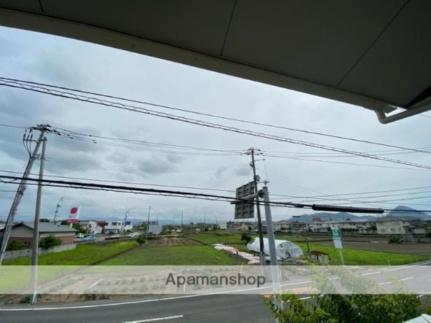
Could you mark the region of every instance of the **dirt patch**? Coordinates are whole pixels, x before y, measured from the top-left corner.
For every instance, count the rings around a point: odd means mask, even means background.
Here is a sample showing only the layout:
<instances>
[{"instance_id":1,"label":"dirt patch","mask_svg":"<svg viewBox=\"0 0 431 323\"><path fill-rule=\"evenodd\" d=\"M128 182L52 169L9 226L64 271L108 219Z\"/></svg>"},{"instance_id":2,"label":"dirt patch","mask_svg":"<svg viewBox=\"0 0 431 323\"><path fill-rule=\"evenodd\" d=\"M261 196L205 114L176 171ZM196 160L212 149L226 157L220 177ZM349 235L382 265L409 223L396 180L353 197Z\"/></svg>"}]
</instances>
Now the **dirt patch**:
<instances>
[{"instance_id":1,"label":"dirt patch","mask_svg":"<svg viewBox=\"0 0 431 323\"><path fill-rule=\"evenodd\" d=\"M343 245L347 248L358 249L369 251L391 252L394 253L408 254L426 256L431 256L431 243L409 243L395 244L391 244L386 241L365 242L353 241L343 241ZM319 242L319 244L328 245L333 245L332 241L328 241L324 242Z\"/></svg>"},{"instance_id":2,"label":"dirt patch","mask_svg":"<svg viewBox=\"0 0 431 323\"><path fill-rule=\"evenodd\" d=\"M174 238L170 237L165 237L163 238L151 240L148 241L148 245L153 246L169 246L188 245L200 245L200 243L196 241L190 239L177 237Z\"/></svg>"}]
</instances>

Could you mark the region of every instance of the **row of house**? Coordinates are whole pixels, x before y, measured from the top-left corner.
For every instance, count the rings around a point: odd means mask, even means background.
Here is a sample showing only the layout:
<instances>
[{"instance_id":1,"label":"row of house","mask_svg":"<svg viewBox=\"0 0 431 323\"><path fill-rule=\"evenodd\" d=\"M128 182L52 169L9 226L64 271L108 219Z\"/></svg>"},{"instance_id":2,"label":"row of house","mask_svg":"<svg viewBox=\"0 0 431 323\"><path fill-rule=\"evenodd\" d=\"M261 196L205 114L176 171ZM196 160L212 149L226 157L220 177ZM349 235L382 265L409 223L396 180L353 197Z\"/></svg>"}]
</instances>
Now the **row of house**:
<instances>
[{"instance_id":1,"label":"row of house","mask_svg":"<svg viewBox=\"0 0 431 323\"><path fill-rule=\"evenodd\" d=\"M272 224L274 232L295 233L325 233L330 231L331 226L337 225L343 232L350 232L362 234L379 234L386 235L407 234L424 235L431 231L431 222L413 218L386 217L381 219L362 221L316 221L308 222L285 220L277 221ZM257 223L248 221L236 222L232 221L227 223L227 229L231 231L257 231ZM266 225L264 221L262 225L263 232L266 232Z\"/></svg>"},{"instance_id":2,"label":"row of house","mask_svg":"<svg viewBox=\"0 0 431 323\"><path fill-rule=\"evenodd\" d=\"M104 222L106 221L83 220L79 222L82 228L89 234L117 234L132 231L133 226L130 222L114 221ZM61 241L61 245L69 245L74 243L77 230L68 225L62 225L49 222L39 222L39 242L43 239L49 236L53 236L57 238ZM14 240L23 242L26 246L31 247L33 239L34 223L32 222L20 222L14 224L11 232L10 241ZM152 234L160 234L162 230L161 226L156 222L150 222L149 231ZM4 223L0 228L0 241L3 239Z\"/></svg>"},{"instance_id":3,"label":"row of house","mask_svg":"<svg viewBox=\"0 0 431 323\"><path fill-rule=\"evenodd\" d=\"M46 222L40 222L38 227L39 235L39 242L49 236L54 236L60 240L62 245L69 245L74 243L76 230L72 228L68 225L56 225L52 223ZM29 247L31 247L33 239L34 223L32 222L21 222L13 225L10 237L10 241L16 240L22 242ZM4 228L0 230L0 241L2 240L4 231Z\"/></svg>"}]
</instances>

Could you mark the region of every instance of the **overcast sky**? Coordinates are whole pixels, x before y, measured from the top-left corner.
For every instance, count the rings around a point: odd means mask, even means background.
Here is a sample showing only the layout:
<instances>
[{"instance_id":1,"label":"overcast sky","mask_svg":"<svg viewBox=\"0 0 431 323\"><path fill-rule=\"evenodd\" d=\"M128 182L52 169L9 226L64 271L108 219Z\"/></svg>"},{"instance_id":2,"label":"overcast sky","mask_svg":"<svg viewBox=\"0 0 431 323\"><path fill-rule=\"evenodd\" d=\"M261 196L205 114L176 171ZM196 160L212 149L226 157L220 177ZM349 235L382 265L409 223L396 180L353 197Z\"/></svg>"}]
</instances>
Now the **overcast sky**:
<instances>
[{"instance_id":1,"label":"overcast sky","mask_svg":"<svg viewBox=\"0 0 431 323\"><path fill-rule=\"evenodd\" d=\"M0 28L0 56L1 76L54 84L148 101L215 114L364 139L411 147L428 147L431 119L418 116L387 125L380 124L373 112L362 108L313 96L115 49L74 40L7 28ZM267 157L257 163L260 176L270 181L269 188L272 193L301 196L373 191L430 185L430 171L357 157L329 157L325 151L210 129L134 113L4 87L0 87L0 123L24 126L32 126L38 123L48 123L55 126L102 135L208 148L244 150L254 147L292 157L296 153L316 153L315 159L361 164L350 165ZM131 146L102 142L95 144L48 135L46 174L169 185L191 186L231 190L251 180L249 156L213 154L194 154L156 149L149 146ZM126 209L131 209L130 218L145 219L148 206L152 206L153 216L163 220L179 219L179 214L184 210L184 221L220 221L233 219L233 207L225 203L174 198L54 188L44 188L42 216L52 218L58 199L64 197L59 217L65 217L71 206L81 205L81 218L122 218ZM21 142L23 130L0 127L0 170L23 172L28 156ZM372 152L393 151L385 148L268 128L238 124L231 122L233 126L360 151ZM30 220L34 216L35 187L29 187L18 210L18 219ZM0 219L6 219L16 185L0 183ZM431 208L430 199L414 199L388 202L368 205L390 207L400 204L423 209ZM390 156L395 158L431 165L430 155L413 153ZM304 213L304 210L277 208L272 211L276 220ZM34 164L33 173L38 171L38 164ZM397 197L387 197L373 200L392 199Z\"/></svg>"}]
</instances>

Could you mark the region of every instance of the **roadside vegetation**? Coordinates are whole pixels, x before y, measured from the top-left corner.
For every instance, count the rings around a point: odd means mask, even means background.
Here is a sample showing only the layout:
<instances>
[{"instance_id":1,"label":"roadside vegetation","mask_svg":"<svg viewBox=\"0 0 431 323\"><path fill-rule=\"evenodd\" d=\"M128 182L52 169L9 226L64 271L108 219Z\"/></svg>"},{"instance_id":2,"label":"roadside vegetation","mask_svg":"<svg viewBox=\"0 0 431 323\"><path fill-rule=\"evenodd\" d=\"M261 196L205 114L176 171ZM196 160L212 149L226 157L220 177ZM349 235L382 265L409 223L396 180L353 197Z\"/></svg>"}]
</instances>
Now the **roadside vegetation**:
<instances>
[{"instance_id":1,"label":"roadside vegetation","mask_svg":"<svg viewBox=\"0 0 431 323\"><path fill-rule=\"evenodd\" d=\"M393 253L386 252L370 251L361 250L359 249L344 248L342 249L345 265L400 265L427 260L429 257L417 255ZM330 260L330 264L334 265L341 264L340 254L338 250L331 246L314 243L310 243L310 250L320 251L328 254ZM297 243L305 253L307 250L307 243Z\"/></svg>"},{"instance_id":2,"label":"roadside vegetation","mask_svg":"<svg viewBox=\"0 0 431 323\"><path fill-rule=\"evenodd\" d=\"M245 263L240 258L215 249L211 246L199 245L180 245L171 247L161 246L151 246L141 247L103 262L101 265L237 265Z\"/></svg>"},{"instance_id":3,"label":"roadside vegetation","mask_svg":"<svg viewBox=\"0 0 431 323\"><path fill-rule=\"evenodd\" d=\"M371 251L349 248L344 248L343 251L344 260L346 265L400 265L427 260L429 257L420 255L396 253L389 252ZM212 245L218 243L226 244L237 248L242 251L248 251L246 247L249 235L247 234L223 232L210 232L206 233L189 234L187 237L206 245ZM309 243L310 249L316 251L320 251L328 254L330 260L330 264L336 265L341 263L339 251L332 246L318 243ZM297 244L303 250L304 254L307 252L307 243L298 241L304 241L304 237L295 236L277 235L276 239L287 239ZM256 234L251 236L255 238Z\"/></svg>"},{"instance_id":4,"label":"roadside vegetation","mask_svg":"<svg viewBox=\"0 0 431 323\"><path fill-rule=\"evenodd\" d=\"M134 248L138 245L136 241L121 241L123 242L118 242L102 244L84 244L78 245L75 249L54 253L50 253L39 256L39 260L38 261L39 265L91 265L96 264L110 257L112 257ZM22 257L20 258L4 260L4 265L30 265L31 261L30 257Z\"/></svg>"}]
</instances>

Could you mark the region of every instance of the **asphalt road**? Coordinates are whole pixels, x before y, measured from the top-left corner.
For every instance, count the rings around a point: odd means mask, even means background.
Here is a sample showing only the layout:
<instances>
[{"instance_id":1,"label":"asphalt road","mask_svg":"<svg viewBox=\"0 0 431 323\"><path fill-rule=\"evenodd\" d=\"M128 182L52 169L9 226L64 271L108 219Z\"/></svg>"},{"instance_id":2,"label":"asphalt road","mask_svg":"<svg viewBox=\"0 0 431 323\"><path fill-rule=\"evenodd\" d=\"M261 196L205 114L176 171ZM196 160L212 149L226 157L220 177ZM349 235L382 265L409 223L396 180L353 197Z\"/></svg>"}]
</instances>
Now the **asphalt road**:
<instances>
[{"instance_id":1,"label":"asphalt road","mask_svg":"<svg viewBox=\"0 0 431 323\"><path fill-rule=\"evenodd\" d=\"M89 305L75 306L70 308L64 307L44 306L28 307L22 306L16 307L14 311L6 310L0 307L0 321L9 323L42 322L46 323L55 322L67 323L101 322L155 322L178 323L182 322L193 323L211 323L230 322L239 323L243 322L252 323L274 322L269 310L263 302L262 296L254 295L217 295L215 296L206 296L182 298L145 302L114 305L107 303L101 305Z\"/></svg>"}]
</instances>

